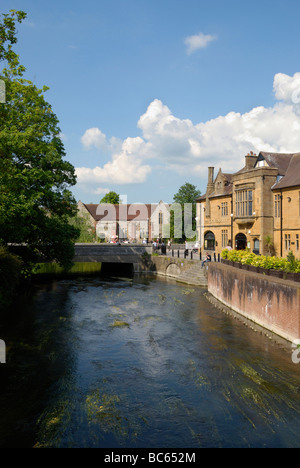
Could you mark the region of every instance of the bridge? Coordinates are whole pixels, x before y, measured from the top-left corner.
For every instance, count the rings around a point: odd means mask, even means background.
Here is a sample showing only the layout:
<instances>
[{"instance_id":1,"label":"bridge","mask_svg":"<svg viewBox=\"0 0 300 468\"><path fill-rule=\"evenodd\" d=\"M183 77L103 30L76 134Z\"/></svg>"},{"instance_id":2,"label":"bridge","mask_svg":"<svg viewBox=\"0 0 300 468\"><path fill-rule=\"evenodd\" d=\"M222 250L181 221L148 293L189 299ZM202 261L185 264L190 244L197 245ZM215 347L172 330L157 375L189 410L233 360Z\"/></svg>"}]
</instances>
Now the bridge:
<instances>
[{"instance_id":1,"label":"bridge","mask_svg":"<svg viewBox=\"0 0 300 468\"><path fill-rule=\"evenodd\" d=\"M75 244L75 251L74 262L96 262L104 264L115 264L132 265L134 273L149 271L151 268L151 260L152 246L142 245L129 245L123 244L119 245L115 244Z\"/></svg>"},{"instance_id":2,"label":"bridge","mask_svg":"<svg viewBox=\"0 0 300 468\"><path fill-rule=\"evenodd\" d=\"M202 269L199 258L194 260L182 258L175 258L170 256L170 252L162 256L151 256L152 252L152 246L142 245L135 245L97 244L76 244L74 262L97 262L102 263L103 270L110 266L117 271L116 264L119 264L119 270L122 265L126 265L131 267L134 273L139 273L151 271L163 276L171 277L183 283L206 287L207 283L206 270Z\"/></svg>"}]
</instances>

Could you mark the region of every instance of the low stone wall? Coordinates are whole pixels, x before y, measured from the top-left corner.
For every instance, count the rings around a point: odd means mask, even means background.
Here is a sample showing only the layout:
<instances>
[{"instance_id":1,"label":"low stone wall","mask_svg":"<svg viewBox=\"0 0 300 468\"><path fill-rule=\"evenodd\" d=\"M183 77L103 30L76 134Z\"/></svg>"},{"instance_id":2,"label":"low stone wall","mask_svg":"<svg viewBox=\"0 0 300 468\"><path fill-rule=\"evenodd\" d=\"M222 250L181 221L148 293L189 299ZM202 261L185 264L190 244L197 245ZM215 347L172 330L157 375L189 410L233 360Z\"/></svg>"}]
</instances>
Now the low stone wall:
<instances>
[{"instance_id":1,"label":"low stone wall","mask_svg":"<svg viewBox=\"0 0 300 468\"><path fill-rule=\"evenodd\" d=\"M300 283L298 283L240 269L218 263L210 263L208 270L208 291L216 298L224 304L247 318L289 341L293 341L300 338Z\"/></svg>"},{"instance_id":2,"label":"low stone wall","mask_svg":"<svg viewBox=\"0 0 300 468\"><path fill-rule=\"evenodd\" d=\"M184 272L188 270L192 265L196 264L196 261L185 259L180 259L175 257L161 256L151 256L151 260L155 267L154 271L159 275L177 278Z\"/></svg>"}]
</instances>

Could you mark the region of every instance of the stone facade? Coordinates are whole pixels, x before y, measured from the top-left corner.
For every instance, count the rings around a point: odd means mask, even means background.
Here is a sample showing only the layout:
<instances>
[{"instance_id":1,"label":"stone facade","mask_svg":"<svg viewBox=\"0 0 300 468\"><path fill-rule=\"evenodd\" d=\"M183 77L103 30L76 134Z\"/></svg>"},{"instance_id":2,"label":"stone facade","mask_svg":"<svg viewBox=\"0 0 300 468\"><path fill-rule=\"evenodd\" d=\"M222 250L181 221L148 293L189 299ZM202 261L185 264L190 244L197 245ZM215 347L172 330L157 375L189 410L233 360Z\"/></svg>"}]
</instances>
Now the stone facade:
<instances>
[{"instance_id":1,"label":"stone facade","mask_svg":"<svg viewBox=\"0 0 300 468\"><path fill-rule=\"evenodd\" d=\"M122 204L118 205L104 204L85 204L80 201L78 203L78 214L86 219L96 232L98 237L104 239L107 243L116 236L120 239L141 242L146 241L150 242L155 239L164 237L169 239L170 235L170 205L161 201L156 204Z\"/></svg>"},{"instance_id":2,"label":"stone facade","mask_svg":"<svg viewBox=\"0 0 300 468\"><path fill-rule=\"evenodd\" d=\"M214 168L210 167L206 194L198 199L198 233L202 249L218 254L225 248L229 246L238 249L248 248L258 254L269 254L281 256L285 256L291 251L300 259L300 154L279 154L262 152L258 156L250 152L245 158L245 168L233 174L224 174L221 169L214 178Z\"/></svg>"}]
</instances>

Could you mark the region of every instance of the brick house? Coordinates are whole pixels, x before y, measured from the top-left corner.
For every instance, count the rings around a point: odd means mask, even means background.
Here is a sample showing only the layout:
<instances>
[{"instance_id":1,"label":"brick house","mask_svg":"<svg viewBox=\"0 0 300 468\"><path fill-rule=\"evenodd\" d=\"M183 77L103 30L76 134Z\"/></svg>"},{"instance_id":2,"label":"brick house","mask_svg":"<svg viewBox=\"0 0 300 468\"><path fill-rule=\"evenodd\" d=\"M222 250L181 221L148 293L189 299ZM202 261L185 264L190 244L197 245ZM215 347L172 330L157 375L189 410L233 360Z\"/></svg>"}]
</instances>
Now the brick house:
<instances>
[{"instance_id":1,"label":"brick house","mask_svg":"<svg viewBox=\"0 0 300 468\"><path fill-rule=\"evenodd\" d=\"M79 215L85 218L97 234L97 236L108 242L115 236L121 239L134 240L138 242L145 240L150 242L157 238L168 237L168 231L170 223L170 205L161 201L157 204L122 204L118 205L102 204L85 204L79 201L77 206Z\"/></svg>"},{"instance_id":2,"label":"brick house","mask_svg":"<svg viewBox=\"0 0 300 468\"><path fill-rule=\"evenodd\" d=\"M214 177L214 167L208 168L208 181L206 193L197 200L198 233L202 249L218 254L230 244L233 248L240 249L248 248L255 253L262 254L272 253L278 256L285 256L292 250L296 257L300 259L300 154L286 154L261 152L258 156L250 152L245 158L245 167L233 174L226 174L220 169L216 177Z\"/></svg>"}]
</instances>

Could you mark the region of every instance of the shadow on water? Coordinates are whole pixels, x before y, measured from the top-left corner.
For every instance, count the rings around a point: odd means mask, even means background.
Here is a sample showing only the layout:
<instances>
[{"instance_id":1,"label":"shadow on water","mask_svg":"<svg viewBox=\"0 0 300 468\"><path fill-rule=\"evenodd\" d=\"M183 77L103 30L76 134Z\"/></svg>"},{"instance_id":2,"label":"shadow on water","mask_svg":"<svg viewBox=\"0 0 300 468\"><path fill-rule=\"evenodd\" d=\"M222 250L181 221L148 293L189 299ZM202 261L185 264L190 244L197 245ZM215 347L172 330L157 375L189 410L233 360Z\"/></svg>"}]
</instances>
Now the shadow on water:
<instances>
[{"instance_id":1,"label":"shadow on water","mask_svg":"<svg viewBox=\"0 0 300 468\"><path fill-rule=\"evenodd\" d=\"M0 321L0 337L7 343L7 364L0 366L0 447L147 447L151 448L168 447L298 447L300 442L300 384L299 367L292 363L289 347L281 346L254 332L232 317L225 315L208 302L202 290L149 276L133 277L121 271L111 279L104 277L65 279L36 285L33 294L25 298L3 315Z\"/></svg>"}]
</instances>

